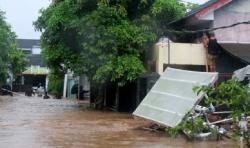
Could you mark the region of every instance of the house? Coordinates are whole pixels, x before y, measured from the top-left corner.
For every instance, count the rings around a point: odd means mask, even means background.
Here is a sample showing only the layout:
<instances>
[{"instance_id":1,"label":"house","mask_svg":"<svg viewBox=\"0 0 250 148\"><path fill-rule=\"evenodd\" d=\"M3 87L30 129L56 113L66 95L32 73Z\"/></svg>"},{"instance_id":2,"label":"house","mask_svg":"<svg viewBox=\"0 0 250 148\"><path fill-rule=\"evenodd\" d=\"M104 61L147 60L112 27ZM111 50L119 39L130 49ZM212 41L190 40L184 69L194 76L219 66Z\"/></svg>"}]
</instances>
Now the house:
<instances>
[{"instance_id":1,"label":"house","mask_svg":"<svg viewBox=\"0 0 250 148\"><path fill-rule=\"evenodd\" d=\"M199 30L229 26L241 22L250 21L250 0L210 0L189 13L184 17L176 21L169 24L168 25L176 30ZM232 27L224 28L215 30L214 32L218 42L221 46L223 50L223 52L217 60L216 66L219 73L220 71L220 76L230 76L236 70L246 66L250 61L250 39L248 36L250 32L250 24L241 24ZM180 36L170 32L169 36L174 42L185 43L198 43L203 33L198 31L197 33L187 34Z\"/></svg>"},{"instance_id":2,"label":"house","mask_svg":"<svg viewBox=\"0 0 250 148\"><path fill-rule=\"evenodd\" d=\"M142 76L132 83L130 83L123 87L118 87L114 84L109 84L105 87L103 92L100 96L104 98L103 105L119 111L132 111L137 106L157 80L157 74L161 75L166 67L179 68L179 69L199 71L208 71L209 64L207 57L207 52L202 43L201 42L201 38L204 32L190 33L186 33L180 34L170 30L167 35L169 37L160 39L153 50L150 50L145 53L145 66L150 73ZM166 24L167 25L175 30L200 30L225 26L244 21L250 21L250 0L211 0L195 9L187 13L187 15L176 21ZM222 52L217 59L216 65L216 69L219 73L220 81L226 80L230 78L235 70L242 68L249 64L250 60L250 39L248 36L250 29L250 25L245 24L232 27L225 29L221 29L214 31L217 39L222 48ZM97 98L95 95L90 98Z\"/></svg>"},{"instance_id":3,"label":"house","mask_svg":"<svg viewBox=\"0 0 250 148\"><path fill-rule=\"evenodd\" d=\"M17 47L22 50L25 54L27 58L27 62L26 69L21 75L17 77L13 84L13 90L18 91L24 91L25 88L29 86L38 86L40 83L43 86L47 87L48 81L48 76L49 70L46 66L43 60L41 53L42 50L41 47L39 40L31 39L17 39L16 41L17 43Z\"/></svg>"}]
</instances>

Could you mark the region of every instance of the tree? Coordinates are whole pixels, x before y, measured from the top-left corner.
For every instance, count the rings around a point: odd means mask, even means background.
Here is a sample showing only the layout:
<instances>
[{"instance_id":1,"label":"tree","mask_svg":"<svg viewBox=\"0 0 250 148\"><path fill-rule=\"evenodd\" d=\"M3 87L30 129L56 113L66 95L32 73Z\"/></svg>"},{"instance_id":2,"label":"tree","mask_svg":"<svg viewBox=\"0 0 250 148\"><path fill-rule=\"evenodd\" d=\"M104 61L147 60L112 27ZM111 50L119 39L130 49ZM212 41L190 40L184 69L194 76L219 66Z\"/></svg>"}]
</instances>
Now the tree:
<instances>
[{"instance_id":1,"label":"tree","mask_svg":"<svg viewBox=\"0 0 250 148\"><path fill-rule=\"evenodd\" d=\"M24 69L25 63L25 59L24 55L21 51L17 49L16 44L16 37L14 32L12 32L10 26L6 23L4 15L4 11L3 13L0 9L0 52L1 50L0 59L0 84L6 83L5 82L9 74L10 73L14 74L14 76L21 73Z\"/></svg>"},{"instance_id":2,"label":"tree","mask_svg":"<svg viewBox=\"0 0 250 148\"><path fill-rule=\"evenodd\" d=\"M42 31L41 42L44 50L43 54L49 66L54 69L59 69L62 73L67 69L73 70L75 74L84 74L88 75L90 79L98 83L115 82L121 86L127 82L135 80L141 74L146 71L143 64L143 54L146 49L151 48L153 44L162 33L165 23L178 19L185 13L184 6L176 0L92 0L56 0L47 9L41 10L41 15L35 23L36 29Z\"/></svg>"},{"instance_id":3,"label":"tree","mask_svg":"<svg viewBox=\"0 0 250 148\"><path fill-rule=\"evenodd\" d=\"M53 95L56 97L54 98L61 99L63 92L63 87L64 81L62 80L65 80L61 78L63 77L59 75L58 72L56 72L53 68L52 71L50 73L49 77L48 92Z\"/></svg>"},{"instance_id":4,"label":"tree","mask_svg":"<svg viewBox=\"0 0 250 148\"><path fill-rule=\"evenodd\" d=\"M10 66L9 69L12 73L14 77L14 78L18 75L22 73L25 69L25 67L27 63L25 54L21 51L22 50L15 47L13 47L9 52L9 62Z\"/></svg>"}]
</instances>

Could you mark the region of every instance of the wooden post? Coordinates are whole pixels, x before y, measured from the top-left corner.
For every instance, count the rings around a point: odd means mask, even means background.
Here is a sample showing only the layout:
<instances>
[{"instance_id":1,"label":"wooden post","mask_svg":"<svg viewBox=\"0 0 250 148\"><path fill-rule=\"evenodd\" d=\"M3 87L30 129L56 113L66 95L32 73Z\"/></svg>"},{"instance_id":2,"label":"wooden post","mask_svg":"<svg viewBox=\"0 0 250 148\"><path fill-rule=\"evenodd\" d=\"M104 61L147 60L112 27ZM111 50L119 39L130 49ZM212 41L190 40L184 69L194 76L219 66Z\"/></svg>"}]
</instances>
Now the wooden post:
<instances>
[{"instance_id":1,"label":"wooden post","mask_svg":"<svg viewBox=\"0 0 250 148\"><path fill-rule=\"evenodd\" d=\"M209 70L209 65L208 61L209 63L208 54L208 44L209 40L207 35L203 34L202 38L202 42L205 50L204 49L205 55L205 62L206 66L205 64L206 68L206 72L210 71Z\"/></svg>"},{"instance_id":2,"label":"wooden post","mask_svg":"<svg viewBox=\"0 0 250 148\"><path fill-rule=\"evenodd\" d=\"M205 58L206 68L206 72L209 72L209 68L208 61L209 61L208 56L208 52L206 48L204 48L205 50Z\"/></svg>"}]
</instances>

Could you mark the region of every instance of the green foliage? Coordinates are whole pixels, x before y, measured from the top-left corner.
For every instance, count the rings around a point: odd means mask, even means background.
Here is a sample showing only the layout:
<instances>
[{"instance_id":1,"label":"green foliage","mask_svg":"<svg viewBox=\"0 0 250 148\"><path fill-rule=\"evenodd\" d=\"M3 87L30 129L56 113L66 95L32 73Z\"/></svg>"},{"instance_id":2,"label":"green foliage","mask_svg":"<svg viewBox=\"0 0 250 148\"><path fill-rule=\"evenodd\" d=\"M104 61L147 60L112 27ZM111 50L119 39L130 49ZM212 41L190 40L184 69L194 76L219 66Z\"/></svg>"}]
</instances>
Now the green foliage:
<instances>
[{"instance_id":1,"label":"green foliage","mask_svg":"<svg viewBox=\"0 0 250 148\"><path fill-rule=\"evenodd\" d=\"M0 10L0 52L1 50L0 59L0 83L5 83L7 76L8 78L8 73L12 73L15 75L14 76L21 73L24 68L25 64L25 58L21 52L16 47L16 42L15 37L16 39L15 33L11 31L11 27L7 24L5 20L4 14L5 13Z\"/></svg>"},{"instance_id":2,"label":"green foliage","mask_svg":"<svg viewBox=\"0 0 250 148\"><path fill-rule=\"evenodd\" d=\"M169 20L175 20L181 18L185 13L185 7L184 5L179 3L178 1L174 0L155 0L155 1L151 9L151 13L158 19L156 20L162 23L162 25L167 25L163 23L169 23Z\"/></svg>"},{"instance_id":3,"label":"green foliage","mask_svg":"<svg viewBox=\"0 0 250 148\"><path fill-rule=\"evenodd\" d=\"M177 127L173 128L165 128L165 132L167 136L169 136L173 138L175 138L180 135L183 131L182 126L180 126L178 125Z\"/></svg>"},{"instance_id":4,"label":"green foliage","mask_svg":"<svg viewBox=\"0 0 250 148\"><path fill-rule=\"evenodd\" d=\"M63 77L60 77L60 74L59 74L55 71L53 69L49 76L48 92L49 94L53 95L58 98L60 98L62 96L64 83Z\"/></svg>"},{"instance_id":5,"label":"green foliage","mask_svg":"<svg viewBox=\"0 0 250 148\"><path fill-rule=\"evenodd\" d=\"M114 61L111 61L97 70L94 80L100 82L103 80L103 76L105 76L105 74L109 74L111 78L111 81L117 81L118 79L118 84L119 86L123 86L126 82L131 81L132 81L140 74L144 72L143 64L142 63L138 56L134 56L124 55L125 56L121 56L114 59ZM132 66L127 66L131 64ZM108 75L107 77L109 77Z\"/></svg>"},{"instance_id":6,"label":"green foliage","mask_svg":"<svg viewBox=\"0 0 250 148\"><path fill-rule=\"evenodd\" d=\"M15 36L14 33L11 32L10 27L5 21L4 14L1 10L0 12L0 52L1 50L0 59L0 82L3 83L4 83L8 75L8 65L9 67L7 60L8 62L8 52L11 50L14 43Z\"/></svg>"},{"instance_id":7,"label":"green foliage","mask_svg":"<svg viewBox=\"0 0 250 148\"><path fill-rule=\"evenodd\" d=\"M172 28L167 28L169 27L168 24L173 21L177 20L184 16L185 12L186 14L186 9L185 5L176 0L155 0L155 1L151 8L151 13L153 17L155 26L153 27L155 28L154 31L160 36L165 35L168 33L165 31Z\"/></svg>"},{"instance_id":8,"label":"green foliage","mask_svg":"<svg viewBox=\"0 0 250 148\"><path fill-rule=\"evenodd\" d=\"M198 93L202 92L206 92L208 94L208 98L205 103L208 104L212 103L216 106L218 107L223 106L227 108L228 110L232 110L233 112L231 116L233 117L235 121L239 118L241 114L245 114L246 116L250 116L250 99L248 93L249 86L242 85L236 78L232 79L222 83L217 87L213 88L204 86L200 87L196 87L195 86L194 91ZM240 129L236 127L233 131L233 135L231 137L232 140L238 140L240 136ZM244 140L245 140L247 145L249 146L250 140L249 135L250 134L246 132L244 136Z\"/></svg>"},{"instance_id":9,"label":"green foliage","mask_svg":"<svg viewBox=\"0 0 250 148\"><path fill-rule=\"evenodd\" d=\"M248 87L243 85L235 78L232 79L222 83L216 87L200 86L194 87L193 90L198 94L202 92L203 93L207 93L208 97L205 101L205 105L209 105L211 103L217 107L223 106L228 108L232 110L233 112L232 116L236 119L237 118L243 113L247 115L249 115L250 103L249 96L248 98L247 91ZM181 124L174 128L167 128L166 131L167 135L174 137L178 136L183 131L187 134L191 136L191 138L194 138L194 135L203 132L211 132L213 136L214 135L217 135L218 131L215 129L210 128L207 126L203 124L204 120L203 118L199 117L194 119L190 118L185 118L182 122ZM239 132L237 128L234 136L239 135Z\"/></svg>"},{"instance_id":10,"label":"green foliage","mask_svg":"<svg viewBox=\"0 0 250 148\"><path fill-rule=\"evenodd\" d=\"M205 120L200 117L198 117L194 119L190 118L183 121L181 125L183 130L185 131L191 135L197 134L203 132L203 131L205 127L203 124L204 121Z\"/></svg>"},{"instance_id":11,"label":"green foliage","mask_svg":"<svg viewBox=\"0 0 250 148\"><path fill-rule=\"evenodd\" d=\"M195 136L195 135L200 133L207 132L217 133L217 131L213 131L215 130L208 127L209 126L202 124L204 123L204 119L202 117L198 117L196 118L185 118L177 127L173 128L166 128L165 131L167 135L172 137L176 137L182 133L184 133L183 132L189 136L189 138L193 139Z\"/></svg>"},{"instance_id":12,"label":"green foliage","mask_svg":"<svg viewBox=\"0 0 250 148\"><path fill-rule=\"evenodd\" d=\"M22 73L25 69L26 63L27 63L25 55L22 51L16 48L13 48L9 53L10 62L11 68L11 72L12 72L14 77L17 76L17 75Z\"/></svg>"},{"instance_id":13,"label":"green foliage","mask_svg":"<svg viewBox=\"0 0 250 148\"><path fill-rule=\"evenodd\" d=\"M48 65L63 72L70 68L76 75L81 74L87 74L91 81L96 81L96 83L103 83L111 81L116 83L121 86L127 82L134 80L145 71L143 63L143 54L146 49L151 48L159 35L161 35L166 22L170 22L182 16L185 12L182 5L176 0L165 1L159 0L79 0L75 1L71 0L59 0L53 2L47 9L41 10L41 15L35 23L36 29L43 32L41 40L44 51L43 53Z\"/></svg>"},{"instance_id":14,"label":"green foliage","mask_svg":"<svg viewBox=\"0 0 250 148\"><path fill-rule=\"evenodd\" d=\"M233 111L233 117L238 117L243 113L247 115L249 115L250 105L250 100L247 93L248 86L245 86L240 83L236 78L233 78L233 79L223 82L217 87L213 88L205 86L199 87L195 87L194 90L198 95L200 92L204 92L207 93L208 97L208 98L206 101L207 104L213 103L216 106L225 106L229 109Z\"/></svg>"},{"instance_id":15,"label":"green foliage","mask_svg":"<svg viewBox=\"0 0 250 148\"><path fill-rule=\"evenodd\" d=\"M186 6L187 11L191 11L195 9L199 6L199 4L189 3L187 3Z\"/></svg>"}]
</instances>

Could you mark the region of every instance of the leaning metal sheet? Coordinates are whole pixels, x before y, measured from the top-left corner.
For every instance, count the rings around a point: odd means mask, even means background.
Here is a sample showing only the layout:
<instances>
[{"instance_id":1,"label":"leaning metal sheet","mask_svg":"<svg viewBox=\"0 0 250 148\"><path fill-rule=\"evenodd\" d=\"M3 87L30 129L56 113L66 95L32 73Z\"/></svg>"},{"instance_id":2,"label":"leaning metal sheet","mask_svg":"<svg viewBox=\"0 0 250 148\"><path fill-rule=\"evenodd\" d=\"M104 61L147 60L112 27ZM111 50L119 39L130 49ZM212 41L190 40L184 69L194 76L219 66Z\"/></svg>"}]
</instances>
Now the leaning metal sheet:
<instances>
[{"instance_id":1,"label":"leaning metal sheet","mask_svg":"<svg viewBox=\"0 0 250 148\"><path fill-rule=\"evenodd\" d=\"M244 77L249 77L250 73L250 65L247 66L238 70L234 71L233 77L235 77L239 79L241 81L242 81L246 78Z\"/></svg>"},{"instance_id":2,"label":"leaning metal sheet","mask_svg":"<svg viewBox=\"0 0 250 148\"><path fill-rule=\"evenodd\" d=\"M193 91L194 86L206 85L206 86L214 84L217 80L218 76L218 73L197 72L175 69L171 68L167 68L163 74L156 83L141 103L134 112L133 115L151 120L166 126L173 127L177 126L182 120L187 113L200 101L204 94L200 94L197 96Z\"/></svg>"}]
</instances>

